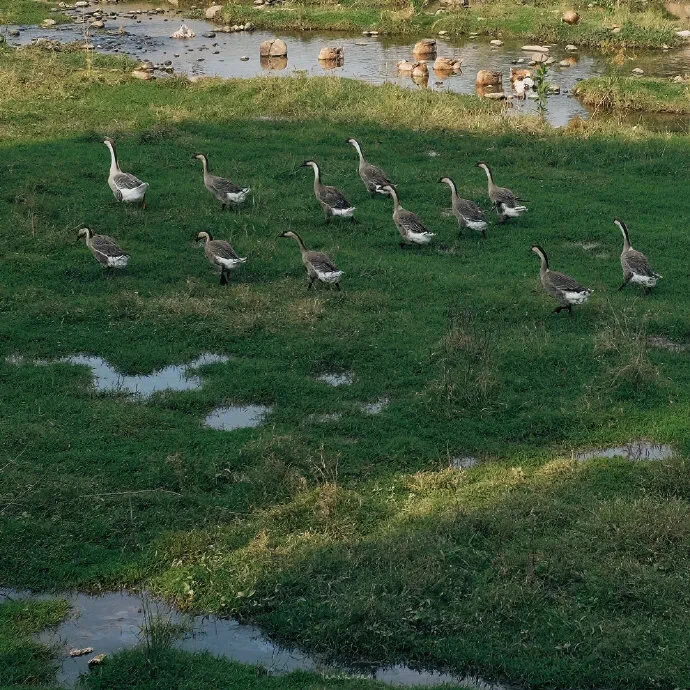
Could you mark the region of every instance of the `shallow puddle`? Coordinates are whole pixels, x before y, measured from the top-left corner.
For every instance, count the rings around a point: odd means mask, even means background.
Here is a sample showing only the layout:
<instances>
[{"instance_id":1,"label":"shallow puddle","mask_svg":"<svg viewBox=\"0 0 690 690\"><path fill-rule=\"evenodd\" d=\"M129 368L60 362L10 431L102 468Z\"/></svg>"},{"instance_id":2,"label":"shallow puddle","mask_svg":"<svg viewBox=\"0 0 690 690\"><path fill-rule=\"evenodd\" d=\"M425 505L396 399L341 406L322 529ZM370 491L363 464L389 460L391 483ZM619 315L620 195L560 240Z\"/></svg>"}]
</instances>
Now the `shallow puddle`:
<instances>
[{"instance_id":1,"label":"shallow puddle","mask_svg":"<svg viewBox=\"0 0 690 690\"><path fill-rule=\"evenodd\" d=\"M333 387L348 385L352 384L354 380L353 374L349 373L326 373L316 377L316 380L323 382Z\"/></svg>"},{"instance_id":2,"label":"shallow puddle","mask_svg":"<svg viewBox=\"0 0 690 690\"><path fill-rule=\"evenodd\" d=\"M614 447L602 448L585 451L576 454L574 459L581 460L586 460L596 458L610 458L621 457L633 461L650 461L668 459L672 457L675 453L674 449L671 445L663 444L657 444L647 441L641 440Z\"/></svg>"},{"instance_id":3,"label":"shallow puddle","mask_svg":"<svg viewBox=\"0 0 690 690\"><path fill-rule=\"evenodd\" d=\"M390 402L388 398L382 398L372 403L364 403L360 404L360 408L363 413L370 415L375 415L379 414L388 406Z\"/></svg>"},{"instance_id":4,"label":"shallow puddle","mask_svg":"<svg viewBox=\"0 0 690 690\"><path fill-rule=\"evenodd\" d=\"M353 676L375 678L392 686L405 687L434 687L449 683L458 684L474 690L510 690L509 686L492 684L475 677L459 677L434 671L417 671L403 665L369 669L366 673L324 664L299 651L282 648L263 635L258 627L214 616L187 617L168 605L128 592L107 593L101 596L78 594L35 595L0 588L0 600L27 598L43 599L57 597L67 600L73 608L72 614L56 628L42 632L38 637L43 643L56 647L59 659L58 682L68 687L74 687L81 673L88 673L88 660L97 654L104 653L110 655L124 649L133 647L142 642L141 629L145 624L145 610L170 622L188 626L192 630L174 644L177 648L192 652L205 652L240 663L263 666L270 674L281 674L296 670L346 673ZM73 658L69 656L70 649L93 647L93 653Z\"/></svg>"},{"instance_id":5,"label":"shallow puddle","mask_svg":"<svg viewBox=\"0 0 690 690\"><path fill-rule=\"evenodd\" d=\"M45 360L26 361L21 355L13 355L5 359L7 363L19 366L28 363L38 366L44 366L54 363L64 363L88 367L92 372L94 389L98 392L107 392L128 393L144 398L161 391L180 391L201 389L202 379L192 372L201 367L211 364L228 362L230 357L211 353L205 353L188 363L180 365L171 365L146 375L129 375L121 374L104 359L96 356L82 354L74 355L50 362Z\"/></svg>"},{"instance_id":6,"label":"shallow puddle","mask_svg":"<svg viewBox=\"0 0 690 690\"><path fill-rule=\"evenodd\" d=\"M502 72L505 93L510 93L510 69L520 60L519 67L525 67L533 55L521 50L522 41L506 41L501 47L491 46L487 37L471 39L437 37L439 57L462 57L463 66L460 74L434 73L430 66L430 78L420 85L398 72L397 62L411 58L411 49L420 36L409 39L402 37L366 37L332 32L282 33L277 35L287 43L288 59L259 60L258 44L277 36L265 31L221 33L218 26L203 20L186 20L174 10L148 15L122 16L134 10L152 10L155 6L139 3L120 3L105 6L94 5L89 10L101 10L105 16L105 30L92 31L88 39L97 50L108 53L119 53L161 64L169 61L175 72L192 76L253 77L264 74L275 76L302 74L310 76L332 75L351 78L374 84L392 83L402 87L476 94L476 74L481 69ZM584 49L568 53L563 46L553 46L548 55L556 61L549 69L549 81L560 86L560 95L549 96L546 117L555 126L566 125L574 116L589 118L589 111L571 93L579 80L613 71L629 75L633 67L642 67L648 76L672 76L690 71L690 47L669 51L632 51L623 65L617 66L601 53ZM62 42L85 42L84 25L66 24L50 29L23 26L20 36L11 40L16 46L40 38L56 39ZM344 48L344 63L336 65L319 62L317 57L321 48L335 46ZM538 111L535 100L512 100L508 112L515 114L534 114ZM654 127L687 131L687 122L654 117ZM182 40L169 37L183 22L197 34L194 38ZM557 64L565 59L569 62L567 68ZM638 118L641 123L646 122L646 114ZM81 12L70 13L79 20ZM203 37L211 31L215 36ZM118 16L107 16L114 11Z\"/></svg>"},{"instance_id":7,"label":"shallow puddle","mask_svg":"<svg viewBox=\"0 0 690 690\"><path fill-rule=\"evenodd\" d=\"M204 420L204 425L214 429L228 431L240 428L245 428L256 427L263 423L265 417L273 408L260 405L249 405L247 406L234 406L220 407L213 410Z\"/></svg>"},{"instance_id":8,"label":"shallow puddle","mask_svg":"<svg viewBox=\"0 0 690 690\"><path fill-rule=\"evenodd\" d=\"M479 463L479 458L472 456L459 456L451 458L450 463L451 468L456 469L467 469L472 467Z\"/></svg>"}]
</instances>

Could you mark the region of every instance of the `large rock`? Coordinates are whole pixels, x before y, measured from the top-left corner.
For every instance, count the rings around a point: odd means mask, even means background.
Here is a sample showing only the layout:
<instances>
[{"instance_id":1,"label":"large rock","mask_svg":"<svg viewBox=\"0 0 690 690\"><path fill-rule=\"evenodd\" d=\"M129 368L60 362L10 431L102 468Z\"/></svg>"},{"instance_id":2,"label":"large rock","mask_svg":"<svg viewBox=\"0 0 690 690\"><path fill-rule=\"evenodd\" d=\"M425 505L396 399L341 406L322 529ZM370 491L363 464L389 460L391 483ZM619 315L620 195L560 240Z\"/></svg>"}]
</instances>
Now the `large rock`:
<instances>
[{"instance_id":1,"label":"large rock","mask_svg":"<svg viewBox=\"0 0 690 690\"><path fill-rule=\"evenodd\" d=\"M476 84L479 86L500 86L502 83L502 73L488 70L481 70L477 73Z\"/></svg>"},{"instance_id":2,"label":"large rock","mask_svg":"<svg viewBox=\"0 0 690 690\"><path fill-rule=\"evenodd\" d=\"M433 39L423 39L415 44L413 51L413 55L421 57L431 57L435 55L436 51L436 41Z\"/></svg>"},{"instance_id":3,"label":"large rock","mask_svg":"<svg viewBox=\"0 0 690 690\"><path fill-rule=\"evenodd\" d=\"M445 74L454 72L458 72L461 70L462 60L458 58L438 57L435 61L433 67L434 71L438 73Z\"/></svg>"},{"instance_id":4,"label":"large rock","mask_svg":"<svg viewBox=\"0 0 690 690\"><path fill-rule=\"evenodd\" d=\"M262 69L271 70L277 70L279 71L284 69L288 66L288 62L287 57L282 57L260 57L260 64Z\"/></svg>"},{"instance_id":5,"label":"large rock","mask_svg":"<svg viewBox=\"0 0 690 690\"><path fill-rule=\"evenodd\" d=\"M580 20L580 16L577 12L573 10L565 11L562 17L562 21L567 24L572 25L577 24Z\"/></svg>"},{"instance_id":6,"label":"large rock","mask_svg":"<svg viewBox=\"0 0 690 690\"><path fill-rule=\"evenodd\" d=\"M690 30L682 30L676 32L676 35L681 38L688 40L690 40Z\"/></svg>"},{"instance_id":7,"label":"large rock","mask_svg":"<svg viewBox=\"0 0 690 690\"><path fill-rule=\"evenodd\" d=\"M215 19L216 17L223 9L221 5L213 5L205 10L205 18L211 20Z\"/></svg>"},{"instance_id":8,"label":"large rock","mask_svg":"<svg viewBox=\"0 0 690 690\"><path fill-rule=\"evenodd\" d=\"M287 44L281 39L272 39L262 42L260 45L260 57L287 57Z\"/></svg>"},{"instance_id":9,"label":"large rock","mask_svg":"<svg viewBox=\"0 0 690 690\"><path fill-rule=\"evenodd\" d=\"M536 53L549 53L549 48L544 46L534 45L526 45L521 48L524 51Z\"/></svg>"},{"instance_id":10,"label":"large rock","mask_svg":"<svg viewBox=\"0 0 690 690\"><path fill-rule=\"evenodd\" d=\"M340 62L344 61L344 49L341 47L325 47L320 50L318 57L318 61L336 62L336 61Z\"/></svg>"}]
</instances>

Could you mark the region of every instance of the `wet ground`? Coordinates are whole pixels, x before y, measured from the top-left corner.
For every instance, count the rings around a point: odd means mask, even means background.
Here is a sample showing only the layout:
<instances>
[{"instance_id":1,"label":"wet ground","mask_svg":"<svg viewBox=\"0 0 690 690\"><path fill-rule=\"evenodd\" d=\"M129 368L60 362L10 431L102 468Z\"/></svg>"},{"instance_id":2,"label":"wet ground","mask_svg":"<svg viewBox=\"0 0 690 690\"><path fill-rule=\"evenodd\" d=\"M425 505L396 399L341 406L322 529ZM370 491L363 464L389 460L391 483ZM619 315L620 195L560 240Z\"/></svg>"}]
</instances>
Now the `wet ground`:
<instances>
[{"instance_id":1,"label":"wet ground","mask_svg":"<svg viewBox=\"0 0 690 690\"><path fill-rule=\"evenodd\" d=\"M161 602L129 592L115 592L99 596L83 594L57 594L52 596L66 599L74 609L71 614L60 626L40 633L39 639L57 650L59 664L58 683L73 688L81 673L88 673L88 660L101 653L109 655L143 643L142 628L154 615L170 623L180 624L189 631L174 644L177 648L192 652L205 652L237 662L262 666L271 674L281 674L296 670L343 672L361 677L375 678L392 686L403 687L435 687L447 683L462 684L471 690L509 690L509 686L492 684L474 677L459 677L435 671L418 671L404 665L354 670L329 666L296 650L282 648L263 635L257 627L214 616L187 616ZM0 587L0 602L8 598L26 598L36 596ZM77 657L70 657L69 650L93 647L93 652ZM36 598L47 598L46 594Z\"/></svg>"},{"instance_id":2,"label":"wet ground","mask_svg":"<svg viewBox=\"0 0 690 690\"><path fill-rule=\"evenodd\" d=\"M205 426L218 430L228 431L240 428L249 428L258 426L263 422L266 415L271 412L271 408L260 405L249 405L247 406L236 406L220 407L215 409L205 418L204 423Z\"/></svg>"},{"instance_id":3,"label":"wet ground","mask_svg":"<svg viewBox=\"0 0 690 690\"><path fill-rule=\"evenodd\" d=\"M397 71L397 62L412 58L411 50L415 41L406 38L368 37L338 33L285 33L279 35L288 45L288 59L259 60L258 46L263 41L276 36L264 31L221 33L218 26L206 21L184 19L181 9L154 13L154 6L143 3L93 5L88 11L99 10L104 13L105 29L85 31L85 24L68 24L49 29L38 27L22 27L19 36L9 40L18 46L42 37L57 39L63 42L89 42L102 52L123 54L161 64L169 61L174 72L195 76L210 76L246 78L261 75L283 76L299 73L311 76L333 75L357 79L372 84L392 83L404 87L474 94L477 71L483 69L502 72L505 93L511 93L509 76L511 67L525 67L535 54L521 50L522 42L506 42L501 46L491 46L486 36L470 40L438 38L438 56L462 58L462 72L451 76L431 72L427 83L419 85ZM601 53L583 50L567 51L564 46L552 46L548 55L556 61L549 70L549 81L560 87L560 94L548 97L547 119L555 126L565 125L575 116L586 118L591 114L571 93L578 81L591 76L612 72L628 74L636 67L643 69L646 75L668 77L690 72L690 47L668 51L631 51L613 60ZM687 118L646 115L625 116L633 124L640 123L661 130L688 131ZM320 48L337 46L344 48L344 60L341 66L318 62ZM529 100L511 100L510 114L536 113L536 102ZM196 33L196 37L188 39L173 39L169 36L183 23ZM71 15L80 20L80 11L72 11ZM558 66L562 60L567 60L570 66ZM203 37L207 32L215 32L215 37ZM131 17L132 10L142 12Z\"/></svg>"},{"instance_id":4,"label":"wet ground","mask_svg":"<svg viewBox=\"0 0 690 690\"><path fill-rule=\"evenodd\" d=\"M672 458L675 452L672 446L664 444L658 444L650 441L642 440L638 440L620 446L600 448L577 453L574 457L578 460L586 460L596 458L612 458L619 457L634 461L655 461Z\"/></svg>"}]
</instances>

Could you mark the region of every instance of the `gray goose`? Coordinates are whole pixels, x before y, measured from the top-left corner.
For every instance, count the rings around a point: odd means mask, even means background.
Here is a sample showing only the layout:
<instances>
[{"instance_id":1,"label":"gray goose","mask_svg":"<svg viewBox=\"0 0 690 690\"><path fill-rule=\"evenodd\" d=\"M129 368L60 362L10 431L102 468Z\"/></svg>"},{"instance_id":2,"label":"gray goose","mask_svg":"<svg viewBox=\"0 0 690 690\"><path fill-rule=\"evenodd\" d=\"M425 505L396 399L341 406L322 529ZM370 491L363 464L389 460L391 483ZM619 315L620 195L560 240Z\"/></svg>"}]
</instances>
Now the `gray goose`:
<instances>
[{"instance_id":1,"label":"gray goose","mask_svg":"<svg viewBox=\"0 0 690 690\"><path fill-rule=\"evenodd\" d=\"M292 238L298 243L301 254L302 262L307 272L308 278L308 289L310 289L316 280L330 285L334 284L337 289L340 290L340 281L343 271L339 270L332 261L325 253L308 250L305 245L301 237L296 233L292 231L285 231L278 236L282 238Z\"/></svg>"},{"instance_id":2,"label":"gray goose","mask_svg":"<svg viewBox=\"0 0 690 690\"><path fill-rule=\"evenodd\" d=\"M383 188L387 186L396 187L382 169L367 162L364 157L359 143L355 138L350 138L345 141L350 144L355 148L359 155L359 175L367 190L372 197L378 194L387 195Z\"/></svg>"},{"instance_id":3,"label":"gray goose","mask_svg":"<svg viewBox=\"0 0 690 690\"><path fill-rule=\"evenodd\" d=\"M572 306L585 303L590 297L592 290L585 288L571 277L559 272L554 272L550 270L546 253L540 246L534 245L530 249L539 256L541 261L540 270L540 282L545 291L553 297L560 305L553 310L557 313L566 308L572 316Z\"/></svg>"},{"instance_id":4,"label":"gray goose","mask_svg":"<svg viewBox=\"0 0 690 690\"><path fill-rule=\"evenodd\" d=\"M198 159L202 161L203 171L203 179L204 185L207 189L217 200L221 202L223 211L228 205L234 209L245 201L250 191L249 187L241 187L228 179L214 175L209 172L208 159L206 155L199 153L193 154L193 159Z\"/></svg>"},{"instance_id":5,"label":"gray goose","mask_svg":"<svg viewBox=\"0 0 690 690\"><path fill-rule=\"evenodd\" d=\"M326 220L328 224L333 216L346 217L350 217L354 220L354 213L355 209L338 189L332 186L322 185L320 177L320 170L318 165L314 160L309 160L302 163L301 167L311 167L314 171L314 195L324 211Z\"/></svg>"},{"instance_id":6,"label":"gray goose","mask_svg":"<svg viewBox=\"0 0 690 690\"><path fill-rule=\"evenodd\" d=\"M662 276L653 271L647 258L644 254L632 248L630 244L629 235L627 227L620 219L615 218L614 222L622 232L624 240L622 252L620 258L621 265L624 276L624 280L618 291L623 289L629 282L640 284L648 291L655 286L657 282Z\"/></svg>"},{"instance_id":7,"label":"gray goose","mask_svg":"<svg viewBox=\"0 0 690 690\"><path fill-rule=\"evenodd\" d=\"M113 238L105 235L94 234L93 230L85 227L78 230L78 238L85 238L85 242L94 257L101 265L104 269L123 268L127 266L130 257L119 247Z\"/></svg>"},{"instance_id":8,"label":"gray goose","mask_svg":"<svg viewBox=\"0 0 690 690\"><path fill-rule=\"evenodd\" d=\"M438 182L447 184L451 188L452 212L456 216L460 228L465 227L480 232L486 239L486 232L488 225L483 211L472 201L459 198L456 186L452 179L448 177L442 177Z\"/></svg>"},{"instance_id":9,"label":"gray goose","mask_svg":"<svg viewBox=\"0 0 690 690\"><path fill-rule=\"evenodd\" d=\"M146 206L145 196L149 187L148 183L143 182L138 178L132 174L121 171L118 161L114 140L111 138L106 138L103 142L109 150L111 155L111 163L108 180L108 184L117 200L122 202L133 203L141 202L141 206L144 210Z\"/></svg>"},{"instance_id":10,"label":"gray goose","mask_svg":"<svg viewBox=\"0 0 690 690\"><path fill-rule=\"evenodd\" d=\"M396 190L388 184L384 189L388 195L392 197L394 203L393 216L393 220L401 236L400 248L404 248L407 245L424 245L429 243L435 235L428 230L417 215L401 207Z\"/></svg>"},{"instance_id":11,"label":"gray goose","mask_svg":"<svg viewBox=\"0 0 690 690\"><path fill-rule=\"evenodd\" d=\"M485 171L488 179L488 195L496 209L499 216L499 223L504 223L509 217L517 217L528 210L526 206L520 204L521 199L517 196L509 189L497 186L494 182L492 173L486 162L478 162L477 166Z\"/></svg>"},{"instance_id":12,"label":"gray goose","mask_svg":"<svg viewBox=\"0 0 690 690\"><path fill-rule=\"evenodd\" d=\"M229 242L222 240L215 240L210 232L202 231L197 234L196 241L204 241L204 252L207 259L211 265L220 269L220 284L224 285L228 283L228 279L231 270L246 262L246 257L239 257Z\"/></svg>"}]
</instances>

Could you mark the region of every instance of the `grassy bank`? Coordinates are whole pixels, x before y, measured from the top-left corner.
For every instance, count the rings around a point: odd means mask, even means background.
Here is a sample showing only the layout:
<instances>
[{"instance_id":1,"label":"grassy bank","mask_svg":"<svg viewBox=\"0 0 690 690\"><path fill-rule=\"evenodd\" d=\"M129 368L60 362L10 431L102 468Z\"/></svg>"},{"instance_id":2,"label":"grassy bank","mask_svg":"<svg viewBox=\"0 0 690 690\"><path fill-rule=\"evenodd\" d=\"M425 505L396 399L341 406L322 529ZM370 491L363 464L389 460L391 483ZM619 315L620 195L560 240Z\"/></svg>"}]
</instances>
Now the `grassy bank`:
<instances>
[{"instance_id":1,"label":"grassy bank","mask_svg":"<svg viewBox=\"0 0 690 690\"><path fill-rule=\"evenodd\" d=\"M66 615L68 610L66 602L59 600L32 602L20 600L0 602L0 688L45 688L54 684L56 667L53 651L33 640L32 636L47 627L58 624Z\"/></svg>"},{"instance_id":2,"label":"grassy bank","mask_svg":"<svg viewBox=\"0 0 690 690\"><path fill-rule=\"evenodd\" d=\"M466 36L472 33L482 36L513 38L552 43L573 43L584 46L612 49L622 47L656 47L676 45L680 43L674 29L683 23L668 17L661 7L648 7L638 11L625 7L607 9L602 7L580 8L581 21L573 27L560 21L565 7L550 5L531 6L510 0L506 2L481 4L465 10L451 10L439 15L414 10L412 5L399 6L387 4L378 6L367 3L286 3L274 8L257 8L248 3L231 3L226 5L218 21L228 24L252 22L258 28L280 31L293 30L327 30L350 31L374 30L397 35L411 35L434 34L442 30L453 36Z\"/></svg>"},{"instance_id":3,"label":"grassy bank","mask_svg":"<svg viewBox=\"0 0 690 690\"><path fill-rule=\"evenodd\" d=\"M542 688L681 688L688 684L688 579L690 362L686 352L650 348L647 335L685 344L690 340L683 194L672 194L689 153L688 137L606 136L593 129L557 133L530 120L514 121L477 99L367 86L334 79L259 79L237 82L134 81L119 60L33 50L0 54L3 191L0 197L0 248L5 259L0 297L0 468L0 569L6 584L44 589L144 583L189 609L231 613L262 624L281 640L337 658L469 669ZM202 351L228 354L231 362L203 367L201 390L158 393L146 402L93 391L89 370L61 363L35 367L30 361L84 353L101 356L121 372L141 374L196 358ZM527 216L505 227L491 226L488 240L459 234L454 220L440 215L450 196L437 180L445 173L488 210L485 179L473 164L482 158L493 164L498 180L530 199ZM343 141L353 134L398 183L403 205L417 212L438 235L433 247L400 251L387 199L368 199L357 176L355 152ZM553 304L537 287L538 265L528 246L543 243L554 264L596 290L574 317L551 315ZM630 288L618 293L621 238L610 220L615 214L628 219L635 246L647 252L664 279L649 297ZM343 292L307 291L296 245L276 236L291 227L313 248L327 251L344 271ZM662 462L572 461L572 451L593 445L610 445L641 437L676 445L678 457ZM217 172L252 186L254 200L240 214L222 213L203 187L194 151L208 152ZM123 167L151 183L146 212L116 204L108 187L105 134L116 137ZM358 208L359 225L323 223L303 159L322 161L325 182L337 184ZM74 233L83 223L116 237L133 258L127 271L108 281ZM222 288L191 238L202 229L229 240L248 261ZM217 405L254 403L272 407L264 426L222 433L200 424ZM315 377L328 372L352 372L353 384L331 389ZM451 458L471 455L481 459L472 469L453 469ZM368 415L361 404L389 400L380 415ZM27 363L11 365L4 358L19 353Z\"/></svg>"},{"instance_id":4,"label":"grassy bank","mask_svg":"<svg viewBox=\"0 0 690 690\"><path fill-rule=\"evenodd\" d=\"M39 0L0 0L0 26L7 24L21 24L25 25L34 24L39 24L45 19L49 18L54 19L57 23L61 23L70 21L69 17L62 13L54 13L49 10L56 5Z\"/></svg>"},{"instance_id":5,"label":"grassy bank","mask_svg":"<svg viewBox=\"0 0 690 690\"><path fill-rule=\"evenodd\" d=\"M607 110L640 111L679 114L690 114L690 83L674 83L668 79L629 77L595 77L580 82L576 88L576 93L586 105Z\"/></svg>"}]
</instances>

